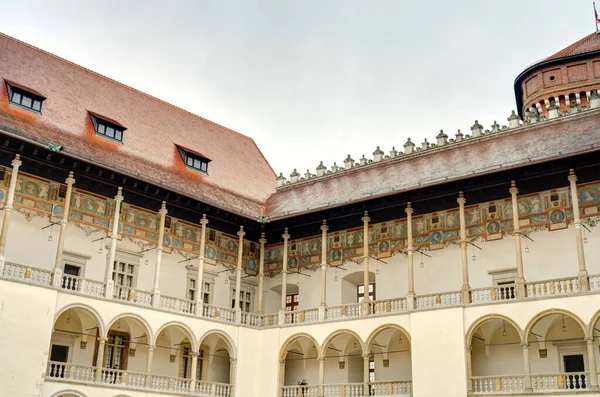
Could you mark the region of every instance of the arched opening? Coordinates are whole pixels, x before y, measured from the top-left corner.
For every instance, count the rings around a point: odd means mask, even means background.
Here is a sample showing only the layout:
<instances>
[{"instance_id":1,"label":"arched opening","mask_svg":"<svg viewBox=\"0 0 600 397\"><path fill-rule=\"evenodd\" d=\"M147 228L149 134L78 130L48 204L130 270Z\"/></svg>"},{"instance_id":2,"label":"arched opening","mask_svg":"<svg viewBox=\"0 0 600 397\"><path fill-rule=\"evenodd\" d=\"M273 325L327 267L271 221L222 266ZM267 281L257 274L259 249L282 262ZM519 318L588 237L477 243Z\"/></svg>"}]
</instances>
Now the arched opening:
<instances>
[{"instance_id":1,"label":"arched opening","mask_svg":"<svg viewBox=\"0 0 600 397\"><path fill-rule=\"evenodd\" d=\"M171 323L162 327L157 334L151 366L151 386L155 389L181 392L190 391L191 386L195 381L198 375L196 367L194 368L193 361L197 360L197 346L192 333L187 327L182 324L176 323Z\"/></svg>"},{"instance_id":2,"label":"arched opening","mask_svg":"<svg viewBox=\"0 0 600 397\"><path fill-rule=\"evenodd\" d=\"M298 335L289 339L282 348L281 357L284 363L282 368L283 374L282 397L288 397L311 396L317 392L319 379L319 364L318 360L319 352L319 348L316 341L311 337L307 335Z\"/></svg>"},{"instance_id":3,"label":"arched opening","mask_svg":"<svg viewBox=\"0 0 600 397\"><path fill-rule=\"evenodd\" d=\"M401 328L395 325L386 325L375 330L368 340L367 347L369 354L369 387L370 395L379 396L410 396L412 392L411 348L409 335Z\"/></svg>"},{"instance_id":4,"label":"arched opening","mask_svg":"<svg viewBox=\"0 0 600 397\"><path fill-rule=\"evenodd\" d=\"M341 300L342 304L360 303L368 296L369 300L376 300L376 278L374 272L369 272L369 286L364 285L364 271L358 271L347 275L342 278L341 293L342 295Z\"/></svg>"},{"instance_id":5,"label":"arched opening","mask_svg":"<svg viewBox=\"0 0 600 397\"><path fill-rule=\"evenodd\" d=\"M517 392L525 390L525 370L523 356L521 331L511 319L501 316L491 316L478 321L472 328L468 341L471 366L470 370L472 391L476 393L505 392Z\"/></svg>"},{"instance_id":6,"label":"arched opening","mask_svg":"<svg viewBox=\"0 0 600 397\"><path fill-rule=\"evenodd\" d=\"M229 337L220 332L214 331L205 335L200 342L199 346L196 374L197 390L203 395L229 396L234 383L235 369L235 353L233 345Z\"/></svg>"},{"instance_id":7,"label":"arched opening","mask_svg":"<svg viewBox=\"0 0 600 397\"><path fill-rule=\"evenodd\" d=\"M94 364L95 345L98 337L102 336L103 330L103 325L96 313L86 307L75 306L65 309L55 320L51 339L49 360L46 373L46 377L70 379L73 374L72 368L78 368L79 376L87 380L93 380L95 372Z\"/></svg>"},{"instance_id":8,"label":"arched opening","mask_svg":"<svg viewBox=\"0 0 600 397\"><path fill-rule=\"evenodd\" d=\"M299 284L295 283L286 283L286 311L295 311L299 309L300 302L299 301L299 293L300 291ZM275 295L277 304L279 309L280 305L282 292L282 284L280 284L275 286L270 289Z\"/></svg>"},{"instance_id":9,"label":"arched opening","mask_svg":"<svg viewBox=\"0 0 600 397\"><path fill-rule=\"evenodd\" d=\"M581 320L570 312L558 310L552 310L540 314L533 319L527 327L525 337L529 347L529 358L531 369L531 386L534 391L579 390L589 389L589 362L585 328Z\"/></svg>"},{"instance_id":10,"label":"arched opening","mask_svg":"<svg viewBox=\"0 0 600 397\"><path fill-rule=\"evenodd\" d=\"M340 396L344 395L349 396L360 396L363 391L364 382L366 381L365 376L368 372L369 362L363 356L363 344L359 337L353 332L348 330L340 330L328 337L322 347L322 357L324 360L324 391L325 395Z\"/></svg>"},{"instance_id":11,"label":"arched opening","mask_svg":"<svg viewBox=\"0 0 600 397\"><path fill-rule=\"evenodd\" d=\"M148 325L142 319L132 315L124 315L116 318L111 322L106 333L104 346L100 346L98 341L94 347L93 364L102 367L100 381L105 384L128 385L144 385L146 381L145 374L149 357L149 346L152 339Z\"/></svg>"}]
</instances>

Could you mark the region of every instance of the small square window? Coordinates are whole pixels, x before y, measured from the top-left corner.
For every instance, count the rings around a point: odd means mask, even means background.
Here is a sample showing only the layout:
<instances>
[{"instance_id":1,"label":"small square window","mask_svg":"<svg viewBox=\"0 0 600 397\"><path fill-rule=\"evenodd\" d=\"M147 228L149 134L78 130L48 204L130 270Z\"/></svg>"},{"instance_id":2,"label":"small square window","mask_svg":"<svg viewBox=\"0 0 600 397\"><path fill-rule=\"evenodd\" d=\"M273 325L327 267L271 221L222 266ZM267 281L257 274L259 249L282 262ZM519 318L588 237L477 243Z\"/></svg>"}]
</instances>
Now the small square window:
<instances>
[{"instance_id":1,"label":"small square window","mask_svg":"<svg viewBox=\"0 0 600 397\"><path fill-rule=\"evenodd\" d=\"M6 81L6 84L8 92L8 96L11 104L19 106L33 111L39 113L41 112L42 102L46 99L35 91L27 88L16 83Z\"/></svg>"},{"instance_id":2,"label":"small square window","mask_svg":"<svg viewBox=\"0 0 600 397\"><path fill-rule=\"evenodd\" d=\"M32 98L24 96L22 98L21 105L26 107L31 108L32 106Z\"/></svg>"},{"instance_id":3,"label":"small square window","mask_svg":"<svg viewBox=\"0 0 600 397\"><path fill-rule=\"evenodd\" d=\"M189 168L206 173L208 168L208 163L210 160L197 153L185 149L181 147L177 146L179 150L185 165Z\"/></svg>"},{"instance_id":4,"label":"small square window","mask_svg":"<svg viewBox=\"0 0 600 397\"><path fill-rule=\"evenodd\" d=\"M90 114L94 127L96 134L102 136L121 142L122 142L123 138L123 131L126 129L115 122L105 119L98 115L94 114L90 112Z\"/></svg>"},{"instance_id":5,"label":"small square window","mask_svg":"<svg viewBox=\"0 0 600 397\"><path fill-rule=\"evenodd\" d=\"M21 94L20 94L16 92L13 93L12 102L13 102L17 104L21 104Z\"/></svg>"}]
</instances>

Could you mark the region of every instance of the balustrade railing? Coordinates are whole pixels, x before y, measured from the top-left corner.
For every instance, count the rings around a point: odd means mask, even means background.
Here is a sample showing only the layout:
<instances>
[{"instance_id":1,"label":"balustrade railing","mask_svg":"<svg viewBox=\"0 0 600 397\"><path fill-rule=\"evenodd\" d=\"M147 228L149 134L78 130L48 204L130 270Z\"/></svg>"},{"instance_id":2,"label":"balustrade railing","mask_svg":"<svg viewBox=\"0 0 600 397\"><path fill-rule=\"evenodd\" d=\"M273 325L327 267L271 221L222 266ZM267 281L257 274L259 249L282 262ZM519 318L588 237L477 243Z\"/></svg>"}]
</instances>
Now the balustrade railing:
<instances>
[{"instance_id":1,"label":"balustrade railing","mask_svg":"<svg viewBox=\"0 0 600 397\"><path fill-rule=\"evenodd\" d=\"M47 365L46 374L46 378L63 379L72 381L93 382L95 378L96 368L91 366L79 365L67 363L49 361Z\"/></svg>"},{"instance_id":2,"label":"balustrade railing","mask_svg":"<svg viewBox=\"0 0 600 397\"><path fill-rule=\"evenodd\" d=\"M152 389L164 391L183 392L185 393L190 391L190 385L192 381L191 379L180 378L174 377L155 375L150 375L150 386Z\"/></svg>"},{"instance_id":3,"label":"balustrade railing","mask_svg":"<svg viewBox=\"0 0 600 397\"><path fill-rule=\"evenodd\" d=\"M196 386L196 390L194 393L195 395L204 396L229 397L231 396L231 392L232 386L229 384L220 383L216 382L202 381L197 381Z\"/></svg>"},{"instance_id":4,"label":"balustrade railing","mask_svg":"<svg viewBox=\"0 0 600 397\"><path fill-rule=\"evenodd\" d=\"M175 312L190 314L195 314L195 309L196 303L191 300L161 295L160 300L160 308Z\"/></svg>"},{"instance_id":5,"label":"balustrade railing","mask_svg":"<svg viewBox=\"0 0 600 397\"><path fill-rule=\"evenodd\" d=\"M406 298L393 298L395 299L377 300L369 302L370 310L370 314L376 315L392 313L398 313L407 311L407 302Z\"/></svg>"},{"instance_id":6,"label":"balustrade railing","mask_svg":"<svg viewBox=\"0 0 600 397\"><path fill-rule=\"evenodd\" d=\"M100 383L107 385L116 385L129 387L136 388L144 388L145 386L146 374L114 369L102 369L102 373L100 379Z\"/></svg>"},{"instance_id":7,"label":"balustrade railing","mask_svg":"<svg viewBox=\"0 0 600 397\"><path fill-rule=\"evenodd\" d=\"M472 390L474 393L489 394L499 393L520 392L524 391L525 380L525 376L515 375L511 375L509 376L485 376L473 377L471 378Z\"/></svg>"},{"instance_id":8,"label":"balustrade railing","mask_svg":"<svg viewBox=\"0 0 600 397\"><path fill-rule=\"evenodd\" d=\"M295 386L286 386L282 387L282 392L281 397L318 397L318 386L312 385L299 385Z\"/></svg>"},{"instance_id":9,"label":"balustrade railing","mask_svg":"<svg viewBox=\"0 0 600 397\"><path fill-rule=\"evenodd\" d=\"M582 372L579 373L573 372L571 373L545 374L537 375L531 375L531 380L533 391L549 391L572 390L584 390L589 389L589 374Z\"/></svg>"},{"instance_id":10,"label":"balustrade railing","mask_svg":"<svg viewBox=\"0 0 600 397\"><path fill-rule=\"evenodd\" d=\"M261 328L266 328L273 327L278 325L278 314L260 314L256 313L242 312L241 315L241 324L247 325L252 327Z\"/></svg>"},{"instance_id":11,"label":"balustrade railing","mask_svg":"<svg viewBox=\"0 0 600 397\"><path fill-rule=\"evenodd\" d=\"M517 298L515 285L504 285L492 287L471 289L471 297L472 303L484 303L494 301L500 301L513 300Z\"/></svg>"},{"instance_id":12,"label":"balustrade railing","mask_svg":"<svg viewBox=\"0 0 600 397\"><path fill-rule=\"evenodd\" d=\"M589 279L589 285L590 291L600 291L600 275L590 275L588 279Z\"/></svg>"},{"instance_id":13,"label":"balustrade railing","mask_svg":"<svg viewBox=\"0 0 600 397\"><path fill-rule=\"evenodd\" d=\"M550 280L535 282L530 282L526 283L527 293L527 297L540 297L558 295L565 295L579 292L579 284L577 278L563 278L561 279Z\"/></svg>"},{"instance_id":14,"label":"balustrade railing","mask_svg":"<svg viewBox=\"0 0 600 397\"><path fill-rule=\"evenodd\" d=\"M436 294L422 295L416 295L416 309L422 309L440 307L445 307L460 306L462 303L462 295L461 291L456 291L450 292Z\"/></svg>"},{"instance_id":15,"label":"balustrade railing","mask_svg":"<svg viewBox=\"0 0 600 397\"><path fill-rule=\"evenodd\" d=\"M362 311L362 305L359 303L351 303L353 304L348 304L336 306L331 306L325 307L325 319L327 320L344 318L348 318L359 317Z\"/></svg>"},{"instance_id":16,"label":"balustrade railing","mask_svg":"<svg viewBox=\"0 0 600 397\"><path fill-rule=\"evenodd\" d=\"M91 296L100 297L104 296L105 286L103 282L87 279L72 275L67 274L63 274L63 278L62 282L60 286L63 289L74 291L87 295Z\"/></svg>"},{"instance_id":17,"label":"balustrade railing","mask_svg":"<svg viewBox=\"0 0 600 397\"><path fill-rule=\"evenodd\" d=\"M2 274L2 277L11 280L16 280L33 284L50 286L52 283L52 271L29 267L19 264L11 262L5 262Z\"/></svg>"},{"instance_id":18,"label":"balustrade railing","mask_svg":"<svg viewBox=\"0 0 600 397\"><path fill-rule=\"evenodd\" d=\"M324 397L363 397L363 383L349 383L347 384L334 384L324 385Z\"/></svg>"},{"instance_id":19,"label":"balustrade railing","mask_svg":"<svg viewBox=\"0 0 600 397\"><path fill-rule=\"evenodd\" d=\"M319 321L318 309L310 309L306 310L288 311L284 312L285 318L285 324L311 323Z\"/></svg>"},{"instance_id":20,"label":"balustrade railing","mask_svg":"<svg viewBox=\"0 0 600 397\"><path fill-rule=\"evenodd\" d=\"M369 383L369 396L386 397L395 397L412 396L412 381L391 381L389 382L373 382Z\"/></svg>"},{"instance_id":21,"label":"balustrade railing","mask_svg":"<svg viewBox=\"0 0 600 397\"><path fill-rule=\"evenodd\" d=\"M211 318L214 319L226 322L235 322L235 311L232 309L218 307L206 304L203 307L202 313L203 317Z\"/></svg>"},{"instance_id":22,"label":"balustrade railing","mask_svg":"<svg viewBox=\"0 0 600 397\"><path fill-rule=\"evenodd\" d=\"M152 306L152 296L151 292L141 290L132 288L127 286L115 285L113 288L113 298L117 300L129 302L144 306Z\"/></svg>"}]
</instances>

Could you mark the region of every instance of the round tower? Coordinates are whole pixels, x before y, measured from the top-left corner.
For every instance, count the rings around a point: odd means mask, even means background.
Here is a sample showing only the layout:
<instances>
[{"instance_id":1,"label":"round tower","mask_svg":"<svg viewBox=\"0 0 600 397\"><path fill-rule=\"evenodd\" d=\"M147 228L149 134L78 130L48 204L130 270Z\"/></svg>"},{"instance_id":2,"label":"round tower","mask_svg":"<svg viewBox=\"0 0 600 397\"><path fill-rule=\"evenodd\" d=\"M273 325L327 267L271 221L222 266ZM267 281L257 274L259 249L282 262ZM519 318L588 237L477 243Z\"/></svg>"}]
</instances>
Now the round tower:
<instances>
[{"instance_id":1,"label":"round tower","mask_svg":"<svg viewBox=\"0 0 600 397\"><path fill-rule=\"evenodd\" d=\"M557 107L559 112L571 111L573 107L590 106L590 98L595 90L600 89L600 34L592 33L554 54L526 68L516 79L514 85L517 107L520 116L534 115L542 115L548 118L548 110Z\"/></svg>"}]
</instances>

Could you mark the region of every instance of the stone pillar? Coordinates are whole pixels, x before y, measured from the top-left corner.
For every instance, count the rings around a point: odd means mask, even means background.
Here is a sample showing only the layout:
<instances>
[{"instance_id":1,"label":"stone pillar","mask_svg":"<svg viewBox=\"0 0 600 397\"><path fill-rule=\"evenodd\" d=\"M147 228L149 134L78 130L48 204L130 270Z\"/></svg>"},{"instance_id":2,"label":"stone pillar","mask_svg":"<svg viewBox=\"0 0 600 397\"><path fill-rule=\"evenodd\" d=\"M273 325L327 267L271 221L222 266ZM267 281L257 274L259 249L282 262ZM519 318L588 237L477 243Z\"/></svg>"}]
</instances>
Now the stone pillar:
<instances>
[{"instance_id":1,"label":"stone pillar","mask_svg":"<svg viewBox=\"0 0 600 397\"><path fill-rule=\"evenodd\" d=\"M241 309L239 303L240 294L241 288L242 260L243 252L243 238L245 234L243 230L243 226L241 226L237 234L239 238L238 243L238 250L237 261L236 274L235 301L235 321L238 325L241 321Z\"/></svg>"},{"instance_id":2,"label":"stone pillar","mask_svg":"<svg viewBox=\"0 0 600 397\"><path fill-rule=\"evenodd\" d=\"M152 376L152 370L153 356L155 348L155 346L153 345L148 345L148 354L146 366L146 376L145 383L146 387L150 387L151 386Z\"/></svg>"},{"instance_id":3,"label":"stone pillar","mask_svg":"<svg viewBox=\"0 0 600 397\"><path fill-rule=\"evenodd\" d=\"M590 374L589 376L590 390L599 390L597 371L597 366L595 352L595 345L593 337L587 337L588 362L589 370Z\"/></svg>"},{"instance_id":4,"label":"stone pillar","mask_svg":"<svg viewBox=\"0 0 600 397\"><path fill-rule=\"evenodd\" d=\"M288 241L290 237L288 232L288 228L285 228L284 233L282 236L284 240L283 253L282 276L281 304L279 319L279 324L281 325L285 324L285 314L286 304L287 290L288 256Z\"/></svg>"},{"instance_id":5,"label":"stone pillar","mask_svg":"<svg viewBox=\"0 0 600 397\"><path fill-rule=\"evenodd\" d=\"M2 275L5 261L5 251L11 214L13 209L14 196L15 194L19 168L22 164L19 153L17 154L11 163L12 169L7 198L7 201L4 207L4 214L2 227L0 231L0 275Z\"/></svg>"},{"instance_id":6,"label":"stone pillar","mask_svg":"<svg viewBox=\"0 0 600 397\"><path fill-rule=\"evenodd\" d=\"M192 352L191 371L190 393L191 392L195 392L196 388L196 374L197 370L198 352ZM185 374L181 374L184 376L185 378Z\"/></svg>"},{"instance_id":7,"label":"stone pillar","mask_svg":"<svg viewBox=\"0 0 600 397\"><path fill-rule=\"evenodd\" d=\"M369 368L370 354L366 353L367 354L363 354L363 380L364 384L363 389L363 396L368 396L370 395L369 390Z\"/></svg>"},{"instance_id":8,"label":"stone pillar","mask_svg":"<svg viewBox=\"0 0 600 397\"><path fill-rule=\"evenodd\" d=\"M62 219L60 223L60 227L57 248L55 259L53 281L53 286L58 288L61 284L62 278L62 261L66 229L68 222L72 192L72 188L75 181L73 177L73 172L69 172L68 177L65 182L67 186Z\"/></svg>"},{"instance_id":9,"label":"stone pillar","mask_svg":"<svg viewBox=\"0 0 600 397\"><path fill-rule=\"evenodd\" d=\"M237 359L235 358L230 358L230 382L231 388L230 395L231 397L235 397L236 395L236 384L237 376L236 378L237 370Z\"/></svg>"},{"instance_id":10,"label":"stone pillar","mask_svg":"<svg viewBox=\"0 0 600 397\"><path fill-rule=\"evenodd\" d=\"M414 310L415 302L414 275L414 260L413 256L414 252L413 244L412 219L413 209L410 202L408 202L405 211L407 215L407 244L408 266L408 283L407 304L408 310Z\"/></svg>"},{"instance_id":11,"label":"stone pillar","mask_svg":"<svg viewBox=\"0 0 600 397\"><path fill-rule=\"evenodd\" d=\"M102 378L102 373L104 357L105 343L107 342L107 338L103 337L99 337L98 340L98 346L96 360L96 366L95 380L99 382Z\"/></svg>"},{"instance_id":12,"label":"stone pillar","mask_svg":"<svg viewBox=\"0 0 600 397\"><path fill-rule=\"evenodd\" d=\"M257 310L258 314L262 314L263 310L263 297L264 275L264 267L265 249L266 239L263 231L259 240L260 246L259 263L258 286L258 295Z\"/></svg>"},{"instance_id":13,"label":"stone pillar","mask_svg":"<svg viewBox=\"0 0 600 397\"><path fill-rule=\"evenodd\" d=\"M165 223L165 219L167 214L166 203L164 200L159 211L159 232L157 246L157 253L153 288L152 305L157 309L160 305L160 293L159 286L160 270L162 259L163 244L164 238Z\"/></svg>"},{"instance_id":14,"label":"stone pillar","mask_svg":"<svg viewBox=\"0 0 600 397\"><path fill-rule=\"evenodd\" d=\"M206 230L207 229L208 219L206 218L206 214L203 214L201 221L200 219L201 229L200 244L196 282L196 299L195 314L198 316L202 316L203 310L203 297L204 293L203 282L203 275L205 259Z\"/></svg>"},{"instance_id":15,"label":"stone pillar","mask_svg":"<svg viewBox=\"0 0 600 397\"><path fill-rule=\"evenodd\" d=\"M465 210L465 206L466 200L463 195L463 192L461 191L457 200L459 205L460 227L460 241L461 247L462 269L462 274L463 284L461 289L462 295L462 299L464 305L470 303L470 287L469 282L468 263L467 246L466 233Z\"/></svg>"},{"instance_id":16,"label":"stone pillar","mask_svg":"<svg viewBox=\"0 0 600 397\"><path fill-rule=\"evenodd\" d=\"M319 308L319 321L325 321L326 294L327 267L327 235L328 227L324 219L321 229L322 233L321 244L321 302Z\"/></svg>"},{"instance_id":17,"label":"stone pillar","mask_svg":"<svg viewBox=\"0 0 600 397\"><path fill-rule=\"evenodd\" d=\"M523 261L521 237L519 216L517 196L518 192L515 181L511 181L511 187L509 191L511 195L512 201L513 222L516 251L517 269L517 297L521 299L526 297L525 283L523 267Z\"/></svg>"},{"instance_id":18,"label":"stone pillar","mask_svg":"<svg viewBox=\"0 0 600 397\"><path fill-rule=\"evenodd\" d=\"M529 348L529 343L522 343L523 353L524 366L525 376L524 382L525 384L525 392L532 392L531 371L530 363Z\"/></svg>"},{"instance_id":19,"label":"stone pillar","mask_svg":"<svg viewBox=\"0 0 600 397\"><path fill-rule=\"evenodd\" d=\"M112 298L114 285L114 281L112 279L112 271L115 261L116 249L119 227L121 205L124 198L122 194L122 187L118 187L117 195L114 197L115 205L110 240L110 248L108 260L105 271L105 298Z\"/></svg>"},{"instance_id":20,"label":"stone pillar","mask_svg":"<svg viewBox=\"0 0 600 397\"><path fill-rule=\"evenodd\" d=\"M285 371L285 366L286 360L284 359L279 360L280 366L279 377L278 381L279 385L279 389L277 393L278 396L282 396L282 388L284 387Z\"/></svg>"},{"instance_id":21,"label":"stone pillar","mask_svg":"<svg viewBox=\"0 0 600 397\"><path fill-rule=\"evenodd\" d=\"M467 379L467 390L468 394L472 393L472 356L472 346L468 345L466 349L466 357Z\"/></svg>"},{"instance_id":22,"label":"stone pillar","mask_svg":"<svg viewBox=\"0 0 600 397\"><path fill-rule=\"evenodd\" d=\"M582 225L578 200L577 185L576 186L577 177L572 168L569 173L568 179L570 183L570 189L574 220L574 225L576 234L577 250L579 268L578 277L580 291L589 291L588 272L587 274L586 266L582 232Z\"/></svg>"},{"instance_id":23,"label":"stone pillar","mask_svg":"<svg viewBox=\"0 0 600 397\"><path fill-rule=\"evenodd\" d=\"M364 296L362 304L362 316L368 316L369 312L369 304L370 300L369 293L369 223L370 219L366 210L363 217L361 218L363 222L363 261L364 269L363 276L364 292Z\"/></svg>"},{"instance_id":24,"label":"stone pillar","mask_svg":"<svg viewBox=\"0 0 600 397\"><path fill-rule=\"evenodd\" d=\"M319 358L319 366L318 387L318 397L324 397L324 372L325 358Z\"/></svg>"}]
</instances>

